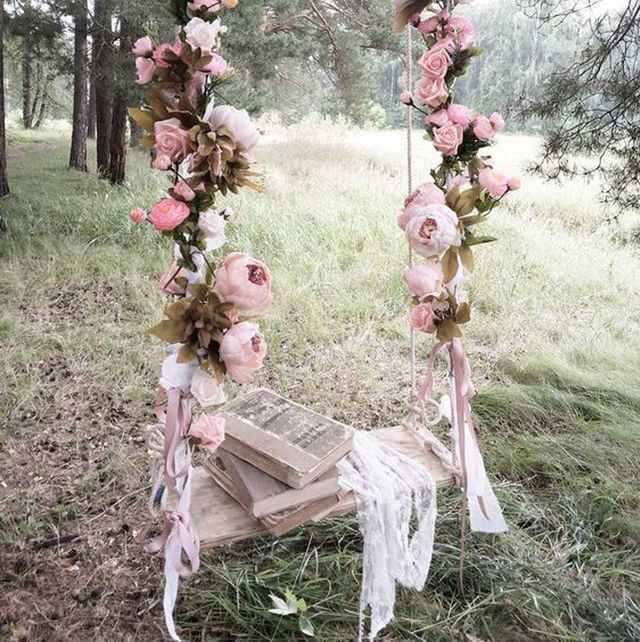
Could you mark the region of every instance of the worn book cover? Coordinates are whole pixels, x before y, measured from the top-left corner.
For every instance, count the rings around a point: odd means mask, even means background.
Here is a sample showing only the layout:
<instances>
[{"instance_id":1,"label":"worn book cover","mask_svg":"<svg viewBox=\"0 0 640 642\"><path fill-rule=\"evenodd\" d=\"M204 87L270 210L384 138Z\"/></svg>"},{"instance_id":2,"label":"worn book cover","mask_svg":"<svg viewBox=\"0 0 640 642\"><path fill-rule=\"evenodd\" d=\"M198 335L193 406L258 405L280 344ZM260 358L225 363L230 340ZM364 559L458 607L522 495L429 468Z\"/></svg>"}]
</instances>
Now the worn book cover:
<instances>
[{"instance_id":1,"label":"worn book cover","mask_svg":"<svg viewBox=\"0 0 640 642\"><path fill-rule=\"evenodd\" d=\"M224 449L269 475L294 488L302 488L328 471L343 457L352 450L353 429L339 422L332 420L266 389L258 389L232 402L225 407L226 433Z\"/></svg>"}]
</instances>

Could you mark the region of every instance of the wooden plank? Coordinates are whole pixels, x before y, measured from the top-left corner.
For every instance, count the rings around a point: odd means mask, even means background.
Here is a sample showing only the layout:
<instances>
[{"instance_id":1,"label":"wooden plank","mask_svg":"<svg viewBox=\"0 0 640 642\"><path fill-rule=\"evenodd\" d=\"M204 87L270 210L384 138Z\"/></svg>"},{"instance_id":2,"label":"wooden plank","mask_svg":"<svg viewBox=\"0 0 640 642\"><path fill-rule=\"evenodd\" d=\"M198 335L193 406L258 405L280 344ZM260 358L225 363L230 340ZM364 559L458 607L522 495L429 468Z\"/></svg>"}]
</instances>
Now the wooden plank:
<instances>
[{"instance_id":1,"label":"wooden plank","mask_svg":"<svg viewBox=\"0 0 640 642\"><path fill-rule=\"evenodd\" d=\"M248 539L267 532L264 525L252 517L241 505L218 486L204 468L196 468L193 479L191 513L203 547L220 545ZM428 470L439 487L453 484L453 476L433 453L420 445L416 438L402 427L375 430L375 435L384 443L423 464ZM339 515L355 510L356 504L355 497L350 492L327 516Z\"/></svg>"}]
</instances>

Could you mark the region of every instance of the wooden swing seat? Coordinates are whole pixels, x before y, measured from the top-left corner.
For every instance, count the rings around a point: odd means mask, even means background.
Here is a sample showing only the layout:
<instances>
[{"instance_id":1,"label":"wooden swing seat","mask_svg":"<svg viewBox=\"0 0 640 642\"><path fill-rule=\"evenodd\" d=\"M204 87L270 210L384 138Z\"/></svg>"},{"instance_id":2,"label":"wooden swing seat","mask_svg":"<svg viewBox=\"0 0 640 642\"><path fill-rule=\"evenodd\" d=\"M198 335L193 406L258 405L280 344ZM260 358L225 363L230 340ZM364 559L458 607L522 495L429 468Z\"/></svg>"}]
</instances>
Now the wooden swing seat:
<instances>
[{"instance_id":1,"label":"wooden swing seat","mask_svg":"<svg viewBox=\"0 0 640 642\"><path fill-rule=\"evenodd\" d=\"M269 533L260 521L255 519L234 499L216 484L205 468L199 467L194 470L192 490L191 515L203 547L212 547L246 540ZM445 468L438 457L419 443L404 427L394 427L376 430L374 434L385 444L423 464L432 476L438 487L454 485L453 474ZM356 500L354 494L349 492L326 517L331 517L353 512L356 508Z\"/></svg>"}]
</instances>

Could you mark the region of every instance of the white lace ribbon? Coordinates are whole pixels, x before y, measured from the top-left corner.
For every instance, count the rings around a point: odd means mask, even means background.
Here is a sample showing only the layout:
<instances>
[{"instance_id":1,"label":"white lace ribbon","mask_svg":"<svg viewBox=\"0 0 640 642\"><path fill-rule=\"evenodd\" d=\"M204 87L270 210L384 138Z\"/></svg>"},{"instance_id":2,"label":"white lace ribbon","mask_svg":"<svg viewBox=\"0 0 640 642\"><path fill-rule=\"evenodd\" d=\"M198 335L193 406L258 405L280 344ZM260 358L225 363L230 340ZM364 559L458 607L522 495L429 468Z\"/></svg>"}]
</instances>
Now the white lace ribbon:
<instances>
[{"instance_id":1,"label":"white lace ribbon","mask_svg":"<svg viewBox=\"0 0 640 642\"><path fill-rule=\"evenodd\" d=\"M437 492L435 483L427 470L417 462L382 444L370 434L361 432L355 434L353 452L338 465L341 486L355 493L358 505L358 519L364 542L363 551L363 571L360 610L359 642L365 637L365 611L370 608L370 623L368 639L372 642L379 632L393 620L397 583L407 588L422 590L426 582L433 553L435 523L437 511ZM412 533L411 524L414 513L416 517L416 526Z\"/></svg>"}]
</instances>

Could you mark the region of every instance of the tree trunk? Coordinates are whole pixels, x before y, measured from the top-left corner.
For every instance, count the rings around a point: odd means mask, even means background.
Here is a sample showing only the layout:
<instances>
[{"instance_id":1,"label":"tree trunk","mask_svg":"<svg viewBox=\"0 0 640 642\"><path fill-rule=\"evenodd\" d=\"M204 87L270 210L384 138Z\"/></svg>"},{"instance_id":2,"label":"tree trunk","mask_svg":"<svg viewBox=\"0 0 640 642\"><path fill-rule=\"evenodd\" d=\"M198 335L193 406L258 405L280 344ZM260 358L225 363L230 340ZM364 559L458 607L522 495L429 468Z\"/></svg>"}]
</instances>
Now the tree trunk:
<instances>
[{"instance_id":1,"label":"tree trunk","mask_svg":"<svg viewBox=\"0 0 640 642\"><path fill-rule=\"evenodd\" d=\"M125 180L127 153L127 141L126 137L128 116L128 107L127 92L123 83L119 83L114 94L112 127L111 128L110 163L110 180L112 184L123 184ZM131 47L128 22L125 17L121 17L120 32L120 51L125 61Z\"/></svg>"},{"instance_id":2,"label":"tree trunk","mask_svg":"<svg viewBox=\"0 0 640 642\"><path fill-rule=\"evenodd\" d=\"M4 84L4 58L3 54L4 30L4 8L0 4L0 197L6 196L10 193L7 177L7 162L5 127L5 107Z\"/></svg>"},{"instance_id":3,"label":"tree trunk","mask_svg":"<svg viewBox=\"0 0 640 642\"><path fill-rule=\"evenodd\" d=\"M51 83L55 81L55 75L50 75L45 75L41 99L37 116L34 114L35 119L34 126L35 129L39 129L43 125L46 118L49 100L49 90Z\"/></svg>"},{"instance_id":4,"label":"tree trunk","mask_svg":"<svg viewBox=\"0 0 640 642\"><path fill-rule=\"evenodd\" d=\"M87 69L88 65L87 54L87 0L75 0L74 7L74 88L73 111L73 125L69 167L82 171L87 172L87 117L88 113Z\"/></svg>"},{"instance_id":5,"label":"tree trunk","mask_svg":"<svg viewBox=\"0 0 640 642\"><path fill-rule=\"evenodd\" d=\"M107 177L109 172L111 130L113 98L113 67L112 0L95 0L93 40L93 55L95 62L96 121L96 147L98 176Z\"/></svg>"},{"instance_id":6,"label":"tree trunk","mask_svg":"<svg viewBox=\"0 0 640 642\"><path fill-rule=\"evenodd\" d=\"M23 96L22 115L23 125L26 130L32 128L32 87L33 65L33 56L31 39L27 37L23 37L22 68L22 90Z\"/></svg>"},{"instance_id":7,"label":"tree trunk","mask_svg":"<svg viewBox=\"0 0 640 642\"><path fill-rule=\"evenodd\" d=\"M96 96L95 73L95 65L94 52L92 52L92 56L90 76L89 102L88 113L88 138L94 140L96 137Z\"/></svg>"}]
</instances>

